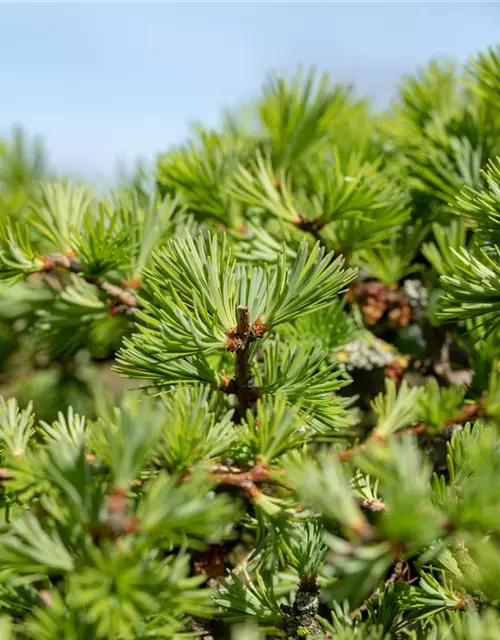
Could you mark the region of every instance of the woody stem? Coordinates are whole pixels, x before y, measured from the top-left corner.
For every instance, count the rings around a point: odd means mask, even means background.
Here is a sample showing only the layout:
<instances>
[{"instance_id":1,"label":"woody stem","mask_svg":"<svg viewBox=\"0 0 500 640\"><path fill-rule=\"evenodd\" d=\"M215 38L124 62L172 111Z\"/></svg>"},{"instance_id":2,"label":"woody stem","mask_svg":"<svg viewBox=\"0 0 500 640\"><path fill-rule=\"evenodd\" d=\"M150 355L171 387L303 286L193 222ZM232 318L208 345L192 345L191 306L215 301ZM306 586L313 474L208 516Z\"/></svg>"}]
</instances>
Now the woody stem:
<instances>
[{"instance_id":1,"label":"woody stem","mask_svg":"<svg viewBox=\"0 0 500 640\"><path fill-rule=\"evenodd\" d=\"M136 296L123 288L108 282L102 278L96 276L86 275L82 275L86 282L95 286L128 310L132 310L139 306ZM63 269L76 274L82 274L84 267L76 257L56 253L43 257L44 264L41 272L51 272L58 268Z\"/></svg>"},{"instance_id":2,"label":"woody stem","mask_svg":"<svg viewBox=\"0 0 500 640\"><path fill-rule=\"evenodd\" d=\"M238 401L238 418L241 422L250 406L250 390L249 385L250 381L249 352L248 354L249 347L250 325L248 308L244 306L239 306L238 312L237 332L241 342L236 354L236 393Z\"/></svg>"}]
</instances>

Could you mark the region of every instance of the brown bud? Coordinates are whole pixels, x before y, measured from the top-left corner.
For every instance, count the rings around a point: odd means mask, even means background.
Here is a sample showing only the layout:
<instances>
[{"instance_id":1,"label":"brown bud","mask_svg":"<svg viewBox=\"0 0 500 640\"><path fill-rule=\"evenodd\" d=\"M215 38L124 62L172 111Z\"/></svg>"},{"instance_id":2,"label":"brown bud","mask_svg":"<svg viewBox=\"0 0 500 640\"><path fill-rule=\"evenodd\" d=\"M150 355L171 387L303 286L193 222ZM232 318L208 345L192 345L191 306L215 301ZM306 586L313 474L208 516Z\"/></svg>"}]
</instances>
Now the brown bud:
<instances>
[{"instance_id":1,"label":"brown bud","mask_svg":"<svg viewBox=\"0 0 500 640\"><path fill-rule=\"evenodd\" d=\"M141 280L139 279L133 279L129 280L122 280L122 286L129 289L138 290L141 288Z\"/></svg>"},{"instance_id":2,"label":"brown bud","mask_svg":"<svg viewBox=\"0 0 500 640\"><path fill-rule=\"evenodd\" d=\"M269 327L265 322L263 316L259 316L254 322L252 326L252 333L255 339L260 339L267 332Z\"/></svg>"}]
</instances>

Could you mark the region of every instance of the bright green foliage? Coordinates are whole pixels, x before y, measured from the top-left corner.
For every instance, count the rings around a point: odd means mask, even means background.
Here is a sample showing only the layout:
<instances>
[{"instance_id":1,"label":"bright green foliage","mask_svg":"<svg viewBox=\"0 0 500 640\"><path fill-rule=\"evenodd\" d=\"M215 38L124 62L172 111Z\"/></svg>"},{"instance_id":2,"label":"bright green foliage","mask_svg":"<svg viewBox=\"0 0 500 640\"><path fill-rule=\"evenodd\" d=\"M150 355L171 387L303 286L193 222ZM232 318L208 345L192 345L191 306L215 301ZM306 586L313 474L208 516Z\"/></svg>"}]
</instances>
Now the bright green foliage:
<instances>
[{"instance_id":1,"label":"bright green foliage","mask_svg":"<svg viewBox=\"0 0 500 640\"><path fill-rule=\"evenodd\" d=\"M332 353L339 347L357 338L363 331L362 322L352 314L346 312L345 301L340 299L325 307L315 312L301 316L292 324L285 325L278 331L295 342L306 342L319 347L327 354Z\"/></svg>"},{"instance_id":2,"label":"bright green foliage","mask_svg":"<svg viewBox=\"0 0 500 640\"><path fill-rule=\"evenodd\" d=\"M466 219L472 222L474 229L483 235L483 239L490 242L497 242L499 235L500 215L499 211L500 207L500 161L498 157L496 162L490 161L484 175L485 175L486 188L481 190L465 189L462 195L458 200L462 214Z\"/></svg>"},{"instance_id":3,"label":"bright green foliage","mask_svg":"<svg viewBox=\"0 0 500 640\"><path fill-rule=\"evenodd\" d=\"M457 386L453 386L440 388L435 379L432 379L426 386L419 399L419 409L421 418L423 422L430 427L439 428L451 416L457 415L464 405L465 388Z\"/></svg>"},{"instance_id":4,"label":"bright green foliage","mask_svg":"<svg viewBox=\"0 0 500 640\"><path fill-rule=\"evenodd\" d=\"M430 263L439 275L445 275L453 272L455 259L455 252L463 248L466 243L466 228L464 222L459 219L453 219L448 227L444 227L436 223L432 224L432 228L435 242L430 242L422 244L422 253Z\"/></svg>"},{"instance_id":5,"label":"bright green foliage","mask_svg":"<svg viewBox=\"0 0 500 640\"><path fill-rule=\"evenodd\" d=\"M378 248L366 248L358 252L354 258L356 264L374 278L385 284L390 285L397 283L409 275L420 271L422 267L414 262L416 256L419 251L422 241L428 233L428 227L424 225L407 225L401 229L399 235L394 234L386 246Z\"/></svg>"},{"instance_id":6,"label":"bright green foliage","mask_svg":"<svg viewBox=\"0 0 500 640\"><path fill-rule=\"evenodd\" d=\"M275 264L265 268L240 265L233 258L224 238L219 242L216 236L206 241L200 236L196 243L189 237L169 243L165 249L154 254L153 268L147 274L151 300L144 304L146 311L138 314L144 321L139 333L125 341L126 348L117 359L123 366L119 369L131 376L153 380L157 386L170 386L179 382L199 381L217 387L221 371L211 365L210 357L227 349L235 351L235 346L228 346L237 324L237 308L243 306L248 308L250 326L258 323L262 328L262 336L281 324L292 321L306 311L313 311L324 306L354 278L354 270L342 270L343 259L338 258L334 260L316 245L310 252L303 242L293 263L288 267L285 251L281 253Z\"/></svg>"},{"instance_id":7,"label":"bright green foliage","mask_svg":"<svg viewBox=\"0 0 500 640\"><path fill-rule=\"evenodd\" d=\"M453 275L444 275L441 280L442 285L445 291L443 318L474 318L479 317L489 322L489 328L496 326L498 310L500 309L500 296L499 281L500 267L498 261L500 254L497 247L493 250L491 257L484 249L476 255L462 247L462 251L455 254Z\"/></svg>"},{"instance_id":8,"label":"bright green foliage","mask_svg":"<svg viewBox=\"0 0 500 640\"><path fill-rule=\"evenodd\" d=\"M168 427L163 429L158 452L164 458L167 468L173 472L182 472L197 462L203 460L209 460L211 455L215 458L228 454L232 450L239 435L239 431L232 422L233 411L229 410L224 414L219 416L216 399L207 387L188 387L178 386L175 390L163 396L162 400L166 410L165 423Z\"/></svg>"},{"instance_id":9,"label":"bright green foliage","mask_svg":"<svg viewBox=\"0 0 500 640\"><path fill-rule=\"evenodd\" d=\"M12 284L23 279L29 275L37 272L41 270L43 263L36 257L28 237L23 232L16 223L12 223L2 220L2 227L0 227L0 235L2 243L2 247L0 255L0 278L2 282Z\"/></svg>"},{"instance_id":10,"label":"bright green foliage","mask_svg":"<svg viewBox=\"0 0 500 640\"><path fill-rule=\"evenodd\" d=\"M386 438L394 434L400 429L410 425L415 422L418 416L418 400L421 393L421 389L417 387L409 389L405 381L404 381L398 391L392 380L386 380L386 394L380 393L373 401L372 406L373 410L377 417L378 421L375 431L376 435L381 438Z\"/></svg>"},{"instance_id":11,"label":"bright green foliage","mask_svg":"<svg viewBox=\"0 0 500 640\"><path fill-rule=\"evenodd\" d=\"M346 103L348 102L348 91L343 87L332 87L327 74L323 74L316 85L315 73L312 69L305 74L301 69L290 82L279 76L270 77L264 88L262 101L259 107L259 114L264 130L267 135L275 166L285 168L303 159L306 154L311 152L327 138L331 135L332 130L345 116Z\"/></svg>"},{"instance_id":12,"label":"bright green foliage","mask_svg":"<svg viewBox=\"0 0 500 640\"><path fill-rule=\"evenodd\" d=\"M353 535L357 534L359 522L364 523L364 518L349 488L348 482L341 469L340 463L331 456L325 454L317 461L300 460L301 464L293 466L290 472L302 501L306 504L316 509L324 516L337 522Z\"/></svg>"},{"instance_id":13,"label":"bright green foliage","mask_svg":"<svg viewBox=\"0 0 500 640\"><path fill-rule=\"evenodd\" d=\"M303 183L292 189L292 179L282 172L275 177L270 160L265 161L259 156L254 167L247 169L243 167L235 175L231 192L235 198L249 207L253 219L255 215L274 215L276 219L306 230L310 228L330 245L350 255L356 249L377 247L386 242L396 226L409 220L408 199L402 189L389 183L386 176L379 170L380 162L363 162L359 156L351 155L343 166L338 151L334 148L332 157L325 156L314 173L310 168L303 177Z\"/></svg>"},{"instance_id":14,"label":"bright green foliage","mask_svg":"<svg viewBox=\"0 0 500 640\"><path fill-rule=\"evenodd\" d=\"M489 101L495 101L500 90L500 59L498 47L490 47L487 52L479 53L476 59L471 59L469 67L467 70L473 81L470 84L471 89L478 93L482 97Z\"/></svg>"},{"instance_id":15,"label":"bright green foliage","mask_svg":"<svg viewBox=\"0 0 500 640\"><path fill-rule=\"evenodd\" d=\"M170 152L160 159L158 167L160 188L167 193L175 193L188 213L195 215L198 220L207 218L223 221L236 215L233 204L226 192L226 187L229 177L235 169L245 148L238 139L234 140L228 135L202 131L199 136L198 147L190 143L183 148Z\"/></svg>"},{"instance_id":16,"label":"bright green foliage","mask_svg":"<svg viewBox=\"0 0 500 640\"><path fill-rule=\"evenodd\" d=\"M496 48L470 59L464 70L437 61L405 79L391 108L378 116L348 88L307 70L289 78L271 75L257 101L229 114L212 131L197 125L189 141L159 156L153 176L140 166L115 193L99 194L88 186L46 176L41 152L18 133L0 144L0 638L11 640L276 639L407 640L487 640L500 637L500 444L500 67Z\"/></svg>"},{"instance_id":17,"label":"bright green foliage","mask_svg":"<svg viewBox=\"0 0 500 640\"><path fill-rule=\"evenodd\" d=\"M2 216L9 215L22 216L25 207L33 191L33 187L37 180L46 178L46 160L43 147L39 139L28 140L23 131L16 127L8 137L0 140L0 212Z\"/></svg>"}]
</instances>

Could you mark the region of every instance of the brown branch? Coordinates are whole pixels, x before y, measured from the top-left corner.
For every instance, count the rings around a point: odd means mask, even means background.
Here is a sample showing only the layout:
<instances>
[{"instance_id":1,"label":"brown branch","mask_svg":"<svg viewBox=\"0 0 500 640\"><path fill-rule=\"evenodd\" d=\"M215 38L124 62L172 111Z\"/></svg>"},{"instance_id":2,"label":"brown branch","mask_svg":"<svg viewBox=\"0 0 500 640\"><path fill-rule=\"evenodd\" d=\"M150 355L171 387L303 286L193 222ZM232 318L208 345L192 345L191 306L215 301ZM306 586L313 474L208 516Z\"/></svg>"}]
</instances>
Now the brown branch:
<instances>
[{"instance_id":1,"label":"brown branch","mask_svg":"<svg viewBox=\"0 0 500 640\"><path fill-rule=\"evenodd\" d=\"M360 453L366 449L371 439L369 439L363 443L345 450L338 452L337 455L339 461L344 462L349 460Z\"/></svg>"},{"instance_id":2,"label":"brown branch","mask_svg":"<svg viewBox=\"0 0 500 640\"><path fill-rule=\"evenodd\" d=\"M359 538L366 543L372 542L377 539L377 533L373 526L367 520L363 514L358 520L348 525L348 530L353 534Z\"/></svg>"},{"instance_id":3,"label":"brown branch","mask_svg":"<svg viewBox=\"0 0 500 640\"><path fill-rule=\"evenodd\" d=\"M235 379L230 377L231 376L224 375L220 384L216 389L228 395L237 395L237 383ZM249 387L249 398L251 404L255 403L261 396L260 388L253 386Z\"/></svg>"},{"instance_id":4,"label":"brown branch","mask_svg":"<svg viewBox=\"0 0 500 640\"><path fill-rule=\"evenodd\" d=\"M12 474L8 470L4 468L0 468L0 486L5 481L11 480L13 478Z\"/></svg>"},{"instance_id":5,"label":"brown branch","mask_svg":"<svg viewBox=\"0 0 500 640\"><path fill-rule=\"evenodd\" d=\"M129 312L139 306L136 296L125 289L121 287L108 282L102 278L96 276L82 275L85 281L95 286L113 300L112 315L122 312ZM54 253L41 258L43 263L41 271L44 273L50 273L58 269L63 269L76 274L82 274L84 271L84 267L80 261L71 253L66 254ZM133 281L133 288L137 288L137 282Z\"/></svg>"},{"instance_id":6,"label":"brown branch","mask_svg":"<svg viewBox=\"0 0 500 640\"><path fill-rule=\"evenodd\" d=\"M111 298L128 309L133 309L138 307L137 299L135 295L116 285L114 285L98 277L88 276L84 279L89 283L94 285L109 296Z\"/></svg>"},{"instance_id":7,"label":"brown branch","mask_svg":"<svg viewBox=\"0 0 500 640\"><path fill-rule=\"evenodd\" d=\"M450 430L453 426L458 425L480 416L483 412L482 403L467 404L456 414L445 420L443 424L445 433ZM428 431L429 426L424 423L421 423L396 434L396 437L400 437L404 435L419 435Z\"/></svg>"},{"instance_id":8,"label":"brown branch","mask_svg":"<svg viewBox=\"0 0 500 640\"><path fill-rule=\"evenodd\" d=\"M52 594L46 589L41 589L38 591L38 595L41 601L45 607L50 608L53 606L54 602L54 598Z\"/></svg>"},{"instance_id":9,"label":"brown branch","mask_svg":"<svg viewBox=\"0 0 500 640\"><path fill-rule=\"evenodd\" d=\"M80 273L84 270L83 266L72 253L65 254L57 253L42 256L41 259L43 263L41 270L43 272L50 272L58 268L61 268L76 273Z\"/></svg>"},{"instance_id":10,"label":"brown branch","mask_svg":"<svg viewBox=\"0 0 500 640\"><path fill-rule=\"evenodd\" d=\"M241 488L250 499L256 499L260 494L260 490L256 483L264 482L268 482L272 481L269 468L258 461L256 465L247 471L243 471L237 467L229 467L221 465L217 465L213 467L209 478L216 481L220 484L235 486Z\"/></svg>"},{"instance_id":11,"label":"brown branch","mask_svg":"<svg viewBox=\"0 0 500 640\"><path fill-rule=\"evenodd\" d=\"M477 403L473 404L467 405L458 413L445 421L444 426L447 428L451 427L457 424L461 424L471 419L478 417L483 411L482 403Z\"/></svg>"},{"instance_id":12,"label":"brown branch","mask_svg":"<svg viewBox=\"0 0 500 640\"><path fill-rule=\"evenodd\" d=\"M428 428L427 424L421 423L402 431L394 435L399 438L403 435L419 435L426 432Z\"/></svg>"},{"instance_id":13,"label":"brown branch","mask_svg":"<svg viewBox=\"0 0 500 640\"><path fill-rule=\"evenodd\" d=\"M139 519L134 515L129 515L128 510L128 504L127 491L118 487L111 487L106 500L107 515L107 519L103 522L92 524L89 528L89 533L94 540L107 539L113 539L123 535L137 533L139 528Z\"/></svg>"},{"instance_id":14,"label":"brown branch","mask_svg":"<svg viewBox=\"0 0 500 640\"><path fill-rule=\"evenodd\" d=\"M238 319L237 330L238 336L241 341L241 347L236 352L236 393L238 401L238 413L240 420L245 416L247 411L250 407L250 368L248 355L248 350L250 331L249 312L247 307L241 306L238 309Z\"/></svg>"},{"instance_id":15,"label":"brown branch","mask_svg":"<svg viewBox=\"0 0 500 640\"><path fill-rule=\"evenodd\" d=\"M369 499L363 498L359 500L359 504L361 508L367 511L374 511L372 512L384 511L386 508L386 504L380 500L375 498Z\"/></svg>"},{"instance_id":16,"label":"brown branch","mask_svg":"<svg viewBox=\"0 0 500 640\"><path fill-rule=\"evenodd\" d=\"M238 306L237 325L227 332L226 350L236 354L236 372L234 380L227 376L225 376L219 388L223 392L236 395L238 402L238 410L235 418L235 422L241 422L247 411L259 396L259 392L251 387L251 382L249 356L249 346L251 342L261 339L269 328L262 317L258 317L251 325L247 306Z\"/></svg>"},{"instance_id":17,"label":"brown branch","mask_svg":"<svg viewBox=\"0 0 500 640\"><path fill-rule=\"evenodd\" d=\"M140 279L136 279L128 280L125 279L121 281L122 288L123 287L127 289L132 289L137 291L140 290L142 284Z\"/></svg>"},{"instance_id":18,"label":"brown branch","mask_svg":"<svg viewBox=\"0 0 500 640\"><path fill-rule=\"evenodd\" d=\"M238 317L237 326L231 328L227 333L226 350L236 354L236 373L235 378L224 375L218 389L224 393L237 396L238 402L238 410L235 419L238 423L243 419L247 410L260 398L260 390L251 385L250 366L248 359L249 346L251 342L259 341L269 329L262 316L257 317L254 322L250 324L248 308L241 305L238 309Z\"/></svg>"},{"instance_id":19,"label":"brown branch","mask_svg":"<svg viewBox=\"0 0 500 640\"><path fill-rule=\"evenodd\" d=\"M288 486L275 477L278 474L286 474L286 469L273 469L273 476L267 465L258 460L254 466L246 471L240 468L241 467L218 464L212 466L209 478L222 485L229 485L239 487L252 499L260 495L260 491L256 484L262 482L275 484L283 486ZM366 511L382 511L386 509L385 503L378 499L374 499L359 498L359 506ZM373 532L369 524L364 519L352 527L353 532L362 537L370 537ZM370 527L370 532L368 532L367 525Z\"/></svg>"},{"instance_id":20,"label":"brown branch","mask_svg":"<svg viewBox=\"0 0 500 640\"><path fill-rule=\"evenodd\" d=\"M466 406L456 414L445 420L443 424L445 433L451 429L455 425L461 424L479 416L483 414L483 407L482 403L475 403ZM373 431L366 441L358 445L337 453L338 459L342 462L347 461L363 451L372 444L377 443L383 443L386 439ZM420 423L414 426L396 433L394 437L398 439L404 436L411 435L418 435L428 432L429 426L424 423Z\"/></svg>"}]
</instances>

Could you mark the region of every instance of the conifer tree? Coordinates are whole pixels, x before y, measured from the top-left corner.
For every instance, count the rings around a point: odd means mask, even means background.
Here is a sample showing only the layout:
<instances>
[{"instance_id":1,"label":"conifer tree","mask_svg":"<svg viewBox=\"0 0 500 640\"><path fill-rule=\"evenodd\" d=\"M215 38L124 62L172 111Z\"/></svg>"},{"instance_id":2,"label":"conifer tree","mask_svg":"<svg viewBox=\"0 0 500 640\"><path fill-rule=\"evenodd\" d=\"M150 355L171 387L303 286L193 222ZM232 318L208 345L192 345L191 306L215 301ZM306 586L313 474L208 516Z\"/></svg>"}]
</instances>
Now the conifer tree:
<instances>
[{"instance_id":1,"label":"conifer tree","mask_svg":"<svg viewBox=\"0 0 500 640\"><path fill-rule=\"evenodd\" d=\"M435 62L404 81L388 113L376 114L348 88L301 70L292 78L270 77L257 103L227 116L215 131L198 127L186 144L159 156L152 187L140 172L118 191L104 196L85 186L44 176L38 154L27 160L20 136L0 147L0 306L5 336L0 364L5 382L21 374L23 386L7 384L0 400L0 637L43 640L182 638L257 640L267 638L369 640L437 638L481 640L500 636L499 546L500 310L499 266L500 208L500 53L492 48L471 60L462 71ZM122 384L118 395L102 389L103 362L111 363Z\"/></svg>"}]
</instances>

